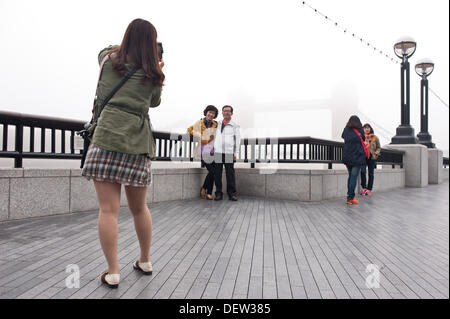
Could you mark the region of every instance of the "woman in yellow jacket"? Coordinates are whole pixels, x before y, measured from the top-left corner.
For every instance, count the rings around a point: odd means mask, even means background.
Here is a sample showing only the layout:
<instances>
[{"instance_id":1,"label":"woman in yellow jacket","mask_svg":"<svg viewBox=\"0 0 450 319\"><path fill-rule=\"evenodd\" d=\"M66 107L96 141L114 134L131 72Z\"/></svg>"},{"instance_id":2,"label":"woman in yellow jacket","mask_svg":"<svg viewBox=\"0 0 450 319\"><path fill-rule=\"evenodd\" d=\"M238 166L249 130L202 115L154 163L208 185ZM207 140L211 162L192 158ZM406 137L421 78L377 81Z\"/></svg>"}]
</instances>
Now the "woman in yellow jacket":
<instances>
[{"instance_id":1,"label":"woman in yellow jacket","mask_svg":"<svg viewBox=\"0 0 450 319\"><path fill-rule=\"evenodd\" d=\"M217 121L213 120L218 117L218 109L212 105L208 105L204 111L204 118L201 119L187 129L188 134L199 140L199 144L194 151L195 158L201 160L202 164L207 168L208 172L200 192L201 199L207 198L209 200L213 200L212 193L214 182L214 165L213 161L214 149L214 142L215 132L218 125Z\"/></svg>"}]
</instances>

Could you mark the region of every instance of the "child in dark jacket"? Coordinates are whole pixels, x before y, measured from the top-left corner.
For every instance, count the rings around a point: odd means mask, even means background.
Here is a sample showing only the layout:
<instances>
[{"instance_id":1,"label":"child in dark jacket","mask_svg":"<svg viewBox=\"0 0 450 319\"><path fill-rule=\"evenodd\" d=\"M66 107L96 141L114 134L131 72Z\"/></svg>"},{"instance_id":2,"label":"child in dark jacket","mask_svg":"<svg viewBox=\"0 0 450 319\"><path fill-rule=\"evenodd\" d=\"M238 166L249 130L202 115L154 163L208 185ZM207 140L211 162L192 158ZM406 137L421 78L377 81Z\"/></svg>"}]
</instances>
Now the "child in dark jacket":
<instances>
[{"instance_id":1,"label":"child in dark jacket","mask_svg":"<svg viewBox=\"0 0 450 319\"><path fill-rule=\"evenodd\" d=\"M364 135L364 133L360 119L356 115L351 116L342 134L342 138L344 139L343 154L343 162L346 166L349 172L347 198L347 204L351 205L360 203L355 198L355 190L357 183L357 179L362 166L366 164L366 158L362 140L361 139Z\"/></svg>"}]
</instances>

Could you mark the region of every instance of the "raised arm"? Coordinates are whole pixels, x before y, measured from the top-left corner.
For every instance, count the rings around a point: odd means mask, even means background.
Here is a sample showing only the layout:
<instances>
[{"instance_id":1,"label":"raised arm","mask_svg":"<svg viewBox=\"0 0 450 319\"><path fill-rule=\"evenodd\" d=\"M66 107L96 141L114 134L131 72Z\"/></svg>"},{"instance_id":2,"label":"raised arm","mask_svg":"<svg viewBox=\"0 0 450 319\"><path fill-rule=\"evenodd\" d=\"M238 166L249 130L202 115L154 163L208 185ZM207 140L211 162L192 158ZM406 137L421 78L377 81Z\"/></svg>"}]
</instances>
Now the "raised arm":
<instances>
[{"instance_id":1,"label":"raised arm","mask_svg":"<svg viewBox=\"0 0 450 319\"><path fill-rule=\"evenodd\" d=\"M99 66L101 62L106 55L113 50L119 47L118 45L111 45L101 50L98 55L98 60Z\"/></svg>"}]
</instances>

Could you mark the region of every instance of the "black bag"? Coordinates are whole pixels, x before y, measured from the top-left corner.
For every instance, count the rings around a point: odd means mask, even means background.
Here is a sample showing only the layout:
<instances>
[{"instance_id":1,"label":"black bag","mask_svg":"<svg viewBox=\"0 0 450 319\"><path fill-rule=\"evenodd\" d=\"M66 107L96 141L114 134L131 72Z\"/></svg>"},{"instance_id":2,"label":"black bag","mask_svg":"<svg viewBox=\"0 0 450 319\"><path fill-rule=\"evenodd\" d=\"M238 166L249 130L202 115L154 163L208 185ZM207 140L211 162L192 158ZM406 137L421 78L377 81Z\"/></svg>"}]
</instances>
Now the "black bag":
<instances>
[{"instance_id":1,"label":"black bag","mask_svg":"<svg viewBox=\"0 0 450 319\"><path fill-rule=\"evenodd\" d=\"M75 133L83 138L83 151L81 161L80 168L83 168L86 157L87 151L90 145L90 138L93 134L97 123L96 124L97 119L94 119L94 108L93 111L93 115L90 122L88 122L84 125L84 129ZM138 69L133 69L127 73L121 81L110 93L105 99L100 107L100 111L98 114L98 118L102 111L105 106L114 95L125 83ZM95 101L94 106L95 108Z\"/></svg>"}]
</instances>

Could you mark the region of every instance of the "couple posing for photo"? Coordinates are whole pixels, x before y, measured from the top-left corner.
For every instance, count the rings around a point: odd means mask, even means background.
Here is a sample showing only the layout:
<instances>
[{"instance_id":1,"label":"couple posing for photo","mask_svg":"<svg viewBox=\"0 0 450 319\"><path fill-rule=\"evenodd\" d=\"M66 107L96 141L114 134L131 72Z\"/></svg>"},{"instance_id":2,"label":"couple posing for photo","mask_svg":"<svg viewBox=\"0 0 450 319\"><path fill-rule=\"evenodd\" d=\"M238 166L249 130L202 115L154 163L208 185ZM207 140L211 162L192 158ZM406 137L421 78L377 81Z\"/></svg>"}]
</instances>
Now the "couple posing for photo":
<instances>
[{"instance_id":1,"label":"couple posing for photo","mask_svg":"<svg viewBox=\"0 0 450 319\"><path fill-rule=\"evenodd\" d=\"M240 127L232 120L233 112L233 106L225 105L222 109L223 120L219 121L215 121L218 115L218 109L212 105L208 105L204 111L204 118L201 119L187 129L188 133L198 139L199 143L194 152L196 159L201 160L202 164L207 168L208 172L200 192L201 198L213 199L212 195L214 184L216 188L215 196L214 200L223 200L222 183L222 178L223 166L225 166L228 198L233 201L237 201L237 195L234 164L240 151Z\"/></svg>"}]
</instances>

